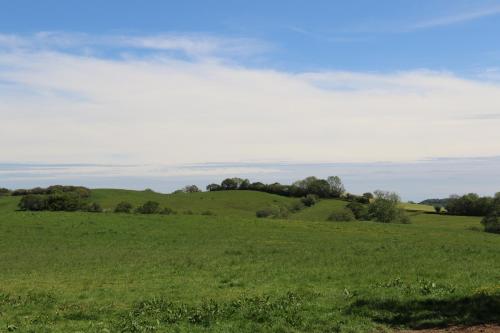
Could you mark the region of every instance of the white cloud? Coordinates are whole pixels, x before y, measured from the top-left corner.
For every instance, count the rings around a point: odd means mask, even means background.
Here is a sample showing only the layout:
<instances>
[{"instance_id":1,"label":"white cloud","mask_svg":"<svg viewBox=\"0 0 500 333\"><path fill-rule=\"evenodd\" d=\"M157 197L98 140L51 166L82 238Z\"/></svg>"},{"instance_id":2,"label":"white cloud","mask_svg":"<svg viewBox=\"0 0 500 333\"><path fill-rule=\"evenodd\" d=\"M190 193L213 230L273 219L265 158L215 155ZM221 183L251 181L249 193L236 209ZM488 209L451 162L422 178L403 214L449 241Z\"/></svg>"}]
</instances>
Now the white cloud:
<instances>
[{"instance_id":1,"label":"white cloud","mask_svg":"<svg viewBox=\"0 0 500 333\"><path fill-rule=\"evenodd\" d=\"M491 16L500 14L500 6L499 5L486 8L476 9L472 10L468 10L464 12L455 13L447 16L439 17L420 22L416 24L411 28L416 29L423 29L437 27L442 26L446 26L471 21Z\"/></svg>"},{"instance_id":2,"label":"white cloud","mask_svg":"<svg viewBox=\"0 0 500 333\"><path fill-rule=\"evenodd\" d=\"M214 50L194 60L182 60L159 54L149 57L104 58L66 52L49 47L32 49L15 47L0 52L0 160L17 162L38 161L54 163L84 162L89 163L176 164L221 161L274 161L278 160L311 162L326 161L403 161L446 156L490 156L500 154L499 119L481 120L481 115L498 113L500 106L500 85L459 78L449 73L418 71L384 74L340 72L293 73L231 65L213 58ZM168 43L167 47L183 47L205 52L206 44L191 40L186 46Z\"/></svg>"}]
</instances>

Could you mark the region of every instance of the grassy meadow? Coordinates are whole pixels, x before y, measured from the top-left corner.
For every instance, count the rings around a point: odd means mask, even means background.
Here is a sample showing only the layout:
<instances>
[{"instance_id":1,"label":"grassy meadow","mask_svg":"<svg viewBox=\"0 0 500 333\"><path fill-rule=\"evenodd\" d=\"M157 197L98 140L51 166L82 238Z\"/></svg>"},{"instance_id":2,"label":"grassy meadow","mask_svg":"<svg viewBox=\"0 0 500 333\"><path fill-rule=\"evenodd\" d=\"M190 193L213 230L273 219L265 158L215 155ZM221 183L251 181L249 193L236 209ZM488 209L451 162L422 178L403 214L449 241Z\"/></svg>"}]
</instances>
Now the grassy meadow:
<instances>
[{"instance_id":1,"label":"grassy meadow","mask_svg":"<svg viewBox=\"0 0 500 333\"><path fill-rule=\"evenodd\" d=\"M480 218L428 214L411 207L412 224L386 224L370 222L325 222L331 211L344 208L345 202L329 199L295 213L285 220L255 218L256 210L269 206L290 205L294 199L259 192L235 191L167 195L150 192L118 190L93 190L92 198L109 211L102 213L68 212L16 212L17 197L0 197L0 331L31 332L388 332L401 329L481 323L498 323L500 319L500 236L480 231ZM123 199L137 205L147 200L154 200L177 211L177 215L144 215L111 213L112 208ZM210 210L212 215L201 215Z\"/></svg>"}]
</instances>

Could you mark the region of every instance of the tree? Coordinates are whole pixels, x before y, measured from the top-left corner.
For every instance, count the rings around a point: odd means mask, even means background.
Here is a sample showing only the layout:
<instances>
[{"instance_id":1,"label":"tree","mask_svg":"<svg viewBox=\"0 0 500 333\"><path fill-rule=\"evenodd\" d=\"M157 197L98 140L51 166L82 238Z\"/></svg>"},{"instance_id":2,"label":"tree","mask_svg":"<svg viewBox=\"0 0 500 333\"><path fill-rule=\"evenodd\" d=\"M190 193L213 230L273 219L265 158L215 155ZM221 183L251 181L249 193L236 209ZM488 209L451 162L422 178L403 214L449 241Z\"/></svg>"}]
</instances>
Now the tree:
<instances>
[{"instance_id":1,"label":"tree","mask_svg":"<svg viewBox=\"0 0 500 333\"><path fill-rule=\"evenodd\" d=\"M443 207L438 205L436 205L435 204L434 209L437 214L441 214Z\"/></svg>"},{"instance_id":2,"label":"tree","mask_svg":"<svg viewBox=\"0 0 500 333\"><path fill-rule=\"evenodd\" d=\"M195 185L187 185L189 186L185 186L182 190L182 192L187 193L194 193L201 192L201 190Z\"/></svg>"},{"instance_id":3,"label":"tree","mask_svg":"<svg viewBox=\"0 0 500 333\"><path fill-rule=\"evenodd\" d=\"M211 192L213 191L217 191L221 190L221 186L217 184L210 184L206 186L206 190Z\"/></svg>"},{"instance_id":4,"label":"tree","mask_svg":"<svg viewBox=\"0 0 500 333\"><path fill-rule=\"evenodd\" d=\"M123 201L119 203L118 203L114 210L115 213L129 213L131 212L133 207L131 203Z\"/></svg>"},{"instance_id":5,"label":"tree","mask_svg":"<svg viewBox=\"0 0 500 333\"><path fill-rule=\"evenodd\" d=\"M368 212L370 219L377 222L388 223L409 223L409 219L404 210L399 207L400 202L400 198L397 194L393 192L375 191L375 199L369 204L368 208Z\"/></svg>"},{"instance_id":6,"label":"tree","mask_svg":"<svg viewBox=\"0 0 500 333\"><path fill-rule=\"evenodd\" d=\"M326 181L328 182L329 186L330 194L332 197L337 198L341 197L345 192L345 188L341 180L338 176L329 176Z\"/></svg>"},{"instance_id":7,"label":"tree","mask_svg":"<svg viewBox=\"0 0 500 333\"><path fill-rule=\"evenodd\" d=\"M96 202L94 202L89 205L88 206L86 209L87 212L99 213L103 212L103 210L100 204Z\"/></svg>"},{"instance_id":8,"label":"tree","mask_svg":"<svg viewBox=\"0 0 500 333\"><path fill-rule=\"evenodd\" d=\"M223 180L221 184L221 189L224 190L237 190L241 182L239 182L240 178L228 178L224 180Z\"/></svg>"}]
</instances>

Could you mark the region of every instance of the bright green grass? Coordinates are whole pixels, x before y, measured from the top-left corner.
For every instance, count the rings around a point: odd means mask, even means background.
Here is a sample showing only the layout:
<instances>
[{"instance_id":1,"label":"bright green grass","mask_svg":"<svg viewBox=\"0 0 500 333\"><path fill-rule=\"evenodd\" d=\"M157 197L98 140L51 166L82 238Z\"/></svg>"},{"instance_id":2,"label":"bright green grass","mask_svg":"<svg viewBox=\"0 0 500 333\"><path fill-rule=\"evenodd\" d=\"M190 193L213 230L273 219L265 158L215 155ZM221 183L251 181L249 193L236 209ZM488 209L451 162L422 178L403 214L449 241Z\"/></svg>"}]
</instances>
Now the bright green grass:
<instances>
[{"instance_id":1,"label":"bright green grass","mask_svg":"<svg viewBox=\"0 0 500 333\"><path fill-rule=\"evenodd\" d=\"M302 210L290 216L290 218L295 220L312 221L326 221L331 214L335 211L341 210L348 204L345 201L329 199L330 200L322 200L313 206Z\"/></svg>"},{"instance_id":2,"label":"bright green grass","mask_svg":"<svg viewBox=\"0 0 500 333\"><path fill-rule=\"evenodd\" d=\"M406 210L410 211L414 211L431 212L431 213L435 212L435 210L433 206L429 205L418 204L410 203L404 203L400 205Z\"/></svg>"},{"instance_id":3,"label":"bright green grass","mask_svg":"<svg viewBox=\"0 0 500 333\"><path fill-rule=\"evenodd\" d=\"M312 221L323 219L327 211L341 207L341 201L324 201L295 215L311 221L278 220L252 218L261 205L284 204L290 199L254 192L224 192L172 196L138 192L96 190L94 199L110 208L123 199L137 204L152 199L180 211L187 208L197 212L209 209L216 212L217 216L184 215L162 216L50 212L35 213L14 211L18 198L0 198L0 331L15 327L20 332L333 332L370 332L387 330L391 327L414 327L483 322L498 322L500 301L495 291L500 288L500 236L477 231L480 219L429 214L413 214L411 225L382 224L367 222L337 223Z\"/></svg>"}]
</instances>

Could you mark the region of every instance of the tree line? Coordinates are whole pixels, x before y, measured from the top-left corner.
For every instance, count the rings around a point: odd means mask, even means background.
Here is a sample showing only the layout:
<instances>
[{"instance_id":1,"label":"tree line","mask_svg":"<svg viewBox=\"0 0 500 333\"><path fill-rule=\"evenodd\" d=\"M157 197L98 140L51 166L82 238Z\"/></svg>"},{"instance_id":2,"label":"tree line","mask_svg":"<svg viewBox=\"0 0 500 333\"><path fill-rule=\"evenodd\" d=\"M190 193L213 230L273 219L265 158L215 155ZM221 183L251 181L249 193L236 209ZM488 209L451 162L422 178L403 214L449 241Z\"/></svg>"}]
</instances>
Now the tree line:
<instances>
[{"instance_id":1,"label":"tree line","mask_svg":"<svg viewBox=\"0 0 500 333\"><path fill-rule=\"evenodd\" d=\"M319 198L341 198L350 201L357 201L363 203L368 203L373 196L371 193L366 193L360 196L351 194L346 191L341 179L337 176L331 176L324 179L311 176L295 182L289 185L277 183L265 184L261 182L256 182L250 183L249 179L236 178L228 178L224 180L219 184L210 184L206 187L207 191L249 190L270 193L290 197L305 197L309 195L313 195Z\"/></svg>"}]
</instances>

